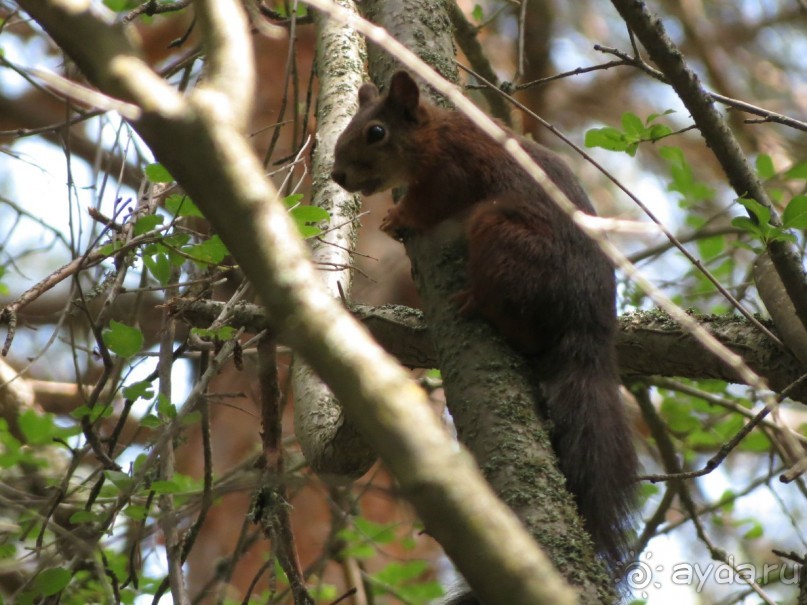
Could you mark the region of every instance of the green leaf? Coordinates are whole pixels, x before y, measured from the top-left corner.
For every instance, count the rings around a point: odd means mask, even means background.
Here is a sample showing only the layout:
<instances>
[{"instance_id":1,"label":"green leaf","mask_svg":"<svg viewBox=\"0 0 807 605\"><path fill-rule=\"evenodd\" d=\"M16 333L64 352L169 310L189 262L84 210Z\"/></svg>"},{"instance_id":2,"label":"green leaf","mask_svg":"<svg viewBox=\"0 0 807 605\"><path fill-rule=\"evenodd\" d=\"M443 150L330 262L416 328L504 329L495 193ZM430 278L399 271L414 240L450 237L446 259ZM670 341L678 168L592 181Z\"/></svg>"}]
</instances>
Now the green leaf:
<instances>
[{"instance_id":1,"label":"green leaf","mask_svg":"<svg viewBox=\"0 0 807 605\"><path fill-rule=\"evenodd\" d=\"M69 519L70 523L76 524L89 523L95 522L97 519L97 515L91 511L83 510L78 510L71 515Z\"/></svg>"},{"instance_id":2,"label":"green leaf","mask_svg":"<svg viewBox=\"0 0 807 605\"><path fill-rule=\"evenodd\" d=\"M765 434L759 431L755 431L745 437L739 446L743 451L747 451L759 453L766 453L770 451L771 447L771 443Z\"/></svg>"},{"instance_id":3,"label":"green leaf","mask_svg":"<svg viewBox=\"0 0 807 605\"><path fill-rule=\"evenodd\" d=\"M330 603L336 600L339 595L336 586L319 581L317 584L308 588L308 592L317 603Z\"/></svg>"},{"instance_id":4,"label":"green leaf","mask_svg":"<svg viewBox=\"0 0 807 605\"><path fill-rule=\"evenodd\" d=\"M156 280L162 285L166 285L170 279L171 273L172 263L167 253L161 251L150 255L144 253L143 258L143 263Z\"/></svg>"},{"instance_id":5,"label":"green leaf","mask_svg":"<svg viewBox=\"0 0 807 605\"><path fill-rule=\"evenodd\" d=\"M661 113L662 114L654 113L650 114L645 122L649 125L654 121L659 118L665 116L675 113L675 110L671 109L668 109Z\"/></svg>"},{"instance_id":6,"label":"green leaf","mask_svg":"<svg viewBox=\"0 0 807 605\"><path fill-rule=\"evenodd\" d=\"M99 254L106 256L111 256L121 248L123 244L120 240L115 239L115 240L100 247L98 249Z\"/></svg>"},{"instance_id":7,"label":"green leaf","mask_svg":"<svg viewBox=\"0 0 807 605\"><path fill-rule=\"evenodd\" d=\"M742 417L738 415L731 415L725 420L714 425L713 429L720 440L727 441L733 437L744 426L744 421Z\"/></svg>"},{"instance_id":8,"label":"green leaf","mask_svg":"<svg viewBox=\"0 0 807 605\"><path fill-rule=\"evenodd\" d=\"M764 529L762 525L758 520L752 519L748 519L745 521L750 521L752 525L751 529L745 532L743 536L746 539L754 539L762 537L764 534Z\"/></svg>"},{"instance_id":9,"label":"green leaf","mask_svg":"<svg viewBox=\"0 0 807 605\"><path fill-rule=\"evenodd\" d=\"M665 125L661 124L657 124L650 127L650 128L647 132L647 138L654 141L670 135L672 133L672 129Z\"/></svg>"},{"instance_id":10,"label":"green leaf","mask_svg":"<svg viewBox=\"0 0 807 605\"><path fill-rule=\"evenodd\" d=\"M791 228L802 229L807 228L807 196L803 195L797 195L792 198L785 209L783 215L783 224L785 228Z\"/></svg>"},{"instance_id":11,"label":"green leaf","mask_svg":"<svg viewBox=\"0 0 807 605\"><path fill-rule=\"evenodd\" d=\"M16 546L12 543L7 543L3 544L0 544L0 560L4 559L8 559L12 558L16 556L17 550Z\"/></svg>"},{"instance_id":12,"label":"green leaf","mask_svg":"<svg viewBox=\"0 0 807 605\"><path fill-rule=\"evenodd\" d=\"M123 512L124 515L134 520L141 521L147 518L148 514L148 510L145 506L133 504L131 504L125 508Z\"/></svg>"},{"instance_id":13,"label":"green leaf","mask_svg":"<svg viewBox=\"0 0 807 605\"><path fill-rule=\"evenodd\" d=\"M141 426L152 429L156 429L161 427L165 424L159 417L151 414L141 418L140 423Z\"/></svg>"},{"instance_id":14,"label":"green leaf","mask_svg":"<svg viewBox=\"0 0 807 605\"><path fill-rule=\"evenodd\" d=\"M154 395L151 381L145 380L127 386L122 389L123 394L126 399L133 401L139 399L151 399Z\"/></svg>"},{"instance_id":15,"label":"green leaf","mask_svg":"<svg viewBox=\"0 0 807 605\"><path fill-rule=\"evenodd\" d=\"M616 151L626 151L627 144L623 135L620 131L612 127L602 127L604 128L591 129L586 132L584 143L586 147L599 147L607 150Z\"/></svg>"},{"instance_id":16,"label":"green leaf","mask_svg":"<svg viewBox=\"0 0 807 605\"><path fill-rule=\"evenodd\" d=\"M43 571L37 575L34 581L34 586L39 592L45 596L52 596L57 594L63 590L69 583L72 577L72 573L68 570L63 568L50 568Z\"/></svg>"},{"instance_id":17,"label":"green leaf","mask_svg":"<svg viewBox=\"0 0 807 605\"><path fill-rule=\"evenodd\" d=\"M721 495L717 502L723 512L730 513L734 508L736 501L736 493L730 489L726 489Z\"/></svg>"},{"instance_id":18,"label":"green leaf","mask_svg":"<svg viewBox=\"0 0 807 605\"><path fill-rule=\"evenodd\" d=\"M688 165L682 150L680 148L673 146L664 146L659 148L659 153L663 159L672 165L678 167Z\"/></svg>"},{"instance_id":19,"label":"green leaf","mask_svg":"<svg viewBox=\"0 0 807 605\"><path fill-rule=\"evenodd\" d=\"M661 490L659 486L648 482L643 482L637 489L640 498L643 502L652 496L660 494Z\"/></svg>"},{"instance_id":20,"label":"green leaf","mask_svg":"<svg viewBox=\"0 0 807 605\"><path fill-rule=\"evenodd\" d=\"M141 235L149 232L153 230L164 222L164 216L157 214L143 216L138 220L136 222L134 226L134 235Z\"/></svg>"},{"instance_id":21,"label":"green leaf","mask_svg":"<svg viewBox=\"0 0 807 605\"><path fill-rule=\"evenodd\" d=\"M105 476L113 485L122 490L128 489L132 484L132 478L127 473L119 471L109 470L103 471Z\"/></svg>"},{"instance_id":22,"label":"green leaf","mask_svg":"<svg viewBox=\"0 0 807 605\"><path fill-rule=\"evenodd\" d=\"M191 333L203 339L212 340L225 341L234 337L237 331L234 327L226 325L218 328L211 329L209 328L192 328Z\"/></svg>"},{"instance_id":23,"label":"green leaf","mask_svg":"<svg viewBox=\"0 0 807 605\"><path fill-rule=\"evenodd\" d=\"M284 198L284 204L290 209L296 206L300 203L304 196L298 193L296 194L292 194Z\"/></svg>"},{"instance_id":24,"label":"green leaf","mask_svg":"<svg viewBox=\"0 0 807 605\"><path fill-rule=\"evenodd\" d=\"M661 414L667 422L670 429L675 432L680 433L688 433L694 431L700 426L700 421L691 412L691 406L686 402L678 402L671 399L665 399L662 403L661 410Z\"/></svg>"},{"instance_id":25,"label":"green leaf","mask_svg":"<svg viewBox=\"0 0 807 605\"><path fill-rule=\"evenodd\" d=\"M762 232L758 225L749 218L748 217L740 216L741 217L736 217L731 220L731 224L735 227L751 234L758 238L762 238Z\"/></svg>"},{"instance_id":26,"label":"green leaf","mask_svg":"<svg viewBox=\"0 0 807 605\"><path fill-rule=\"evenodd\" d=\"M641 136L645 129L644 124L640 118L631 112L626 112L622 114L621 119L622 127L626 134Z\"/></svg>"},{"instance_id":27,"label":"green leaf","mask_svg":"<svg viewBox=\"0 0 807 605\"><path fill-rule=\"evenodd\" d=\"M108 328L102 333L102 337L105 344L112 352L122 357L127 358L139 352L143 346L144 338L142 332L138 329L113 320L111 320Z\"/></svg>"},{"instance_id":28,"label":"green leaf","mask_svg":"<svg viewBox=\"0 0 807 605\"><path fill-rule=\"evenodd\" d=\"M26 439L27 443L34 445L40 445L45 444L51 441L56 431L56 427L52 415L47 413L40 414L33 410L27 409L18 417L18 425Z\"/></svg>"},{"instance_id":29,"label":"green leaf","mask_svg":"<svg viewBox=\"0 0 807 605\"><path fill-rule=\"evenodd\" d=\"M159 494L174 494L180 491L180 487L177 483L173 481L159 480L151 483L150 489Z\"/></svg>"},{"instance_id":30,"label":"green leaf","mask_svg":"<svg viewBox=\"0 0 807 605\"><path fill-rule=\"evenodd\" d=\"M715 236L710 238L700 239L697 242L698 249L702 258L706 259L710 259L721 253L725 247L725 236Z\"/></svg>"},{"instance_id":31,"label":"green leaf","mask_svg":"<svg viewBox=\"0 0 807 605\"><path fill-rule=\"evenodd\" d=\"M473 19L479 22L483 21L484 17L483 8L478 4L476 4L473 9L471 15Z\"/></svg>"},{"instance_id":32,"label":"green leaf","mask_svg":"<svg viewBox=\"0 0 807 605\"><path fill-rule=\"evenodd\" d=\"M3 448L0 448L0 468L10 468L18 464L23 457L22 444L12 435L7 431L7 424L4 419L0 419L5 426L1 427L4 430L0 430L0 442L2 442Z\"/></svg>"},{"instance_id":33,"label":"green leaf","mask_svg":"<svg viewBox=\"0 0 807 605\"><path fill-rule=\"evenodd\" d=\"M671 146L664 146L659 149L659 153L670 165L671 181L668 185L668 190L680 193L682 197L682 206L687 207L700 201L709 199L714 196L714 190L706 184L696 180L690 166L683 153L679 148Z\"/></svg>"},{"instance_id":34,"label":"green leaf","mask_svg":"<svg viewBox=\"0 0 807 605\"><path fill-rule=\"evenodd\" d=\"M769 223L771 215L770 210L755 200L750 198L739 198L737 201L749 210L756 218L760 226L763 226Z\"/></svg>"},{"instance_id":35,"label":"green leaf","mask_svg":"<svg viewBox=\"0 0 807 605\"><path fill-rule=\"evenodd\" d=\"M760 154L756 159L755 165L759 177L764 180L771 178L776 174L772 158L767 154Z\"/></svg>"},{"instance_id":36,"label":"green leaf","mask_svg":"<svg viewBox=\"0 0 807 605\"><path fill-rule=\"evenodd\" d=\"M801 162L793 166L786 171L783 176L786 179L799 180L803 180L807 179L807 161L805 162Z\"/></svg>"},{"instance_id":37,"label":"green leaf","mask_svg":"<svg viewBox=\"0 0 807 605\"><path fill-rule=\"evenodd\" d=\"M214 235L197 245L183 247L183 251L191 257L199 264L204 265L218 265L229 253L218 235Z\"/></svg>"},{"instance_id":38,"label":"green leaf","mask_svg":"<svg viewBox=\"0 0 807 605\"><path fill-rule=\"evenodd\" d=\"M163 165L159 163L154 163L146 166L144 171L147 179L153 183L169 183L174 181L173 177Z\"/></svg>"},{"instance_id":39,"label":"green leaf","mask_svg":"<svg viewBox=\"0 0 807 605\"><path fill-rule=\"evenodd\" d=\"M291 216L303 237L308 238L318 235L322 232L317 223L330 220L330 214L325 210L316 206L299 205L294 207L289 211Z\"/></svg>"},{"instance_id":40,"label":"green leaf","mask_svg":"<svg viewBox=\"0 0 807 605\"><path fill-rule=\"evenodd\" d=\"M396 538L393 524L378 524L361 517L357 517L354 522L360 533L371 540L376 543L390 543Z\"/></svg>"},{"instance_id":41,"label":"green leaf","mask_svg":"<svg viewBox=\"0 0 807 605\"><path fill-rule=\"evenodd\" d=\"M176 417L177 413L176 407L163 393L159 393L157 399L157 412L161 417L171 419Z\"/></svg>"},{"instance_id":42,"label":"green leaf","mask_svg":"<svg viewBox=\"0 0 807 605\"><path fill-rule=\"evenodd\" d=\"M690 433L687 438L687 444L691 449L706 448L713 448L722 444L722 438L712 432L698 429Z\"/></svg>"},{"instance_id":43,"label":"green leaf","mask_svg":"<svg viewBox=\"0 0 807 605\"><path fill-rule=\"evenodd\" d=\"M167 197L165 201L165 209L173 215L179 217L196 217L203 218L204 216L192 200L187 195L181 194L172 194Z\"/></svg>"},{"instance_id":44,"label":"green leaf","mask_svg":"<svg viewBox=\"0 0 807 605\"><path fill-rule=\"evenodd\" d=\"M115 12L121 12L127 9L128 0L104 0L104 5L111 10Z\"/></svg>"}]
</instances>

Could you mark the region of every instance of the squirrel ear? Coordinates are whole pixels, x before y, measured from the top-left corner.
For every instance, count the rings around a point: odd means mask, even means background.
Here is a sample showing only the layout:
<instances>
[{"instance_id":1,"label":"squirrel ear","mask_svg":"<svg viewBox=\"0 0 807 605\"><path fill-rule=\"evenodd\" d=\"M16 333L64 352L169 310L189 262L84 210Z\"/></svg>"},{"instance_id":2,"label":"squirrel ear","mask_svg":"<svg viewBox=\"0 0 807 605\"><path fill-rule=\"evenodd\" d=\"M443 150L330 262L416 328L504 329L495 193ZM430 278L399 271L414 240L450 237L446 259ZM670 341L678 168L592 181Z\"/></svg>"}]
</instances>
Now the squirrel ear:
<instances>
[{"instance_id":1,"label":"squirrel ear","mask_svg":"<svg viewBox=\"0 0 807 605\"><path fill-rule=\"evenodd\" d=\"M378 89L374 84L370 83L364 83L360 88L358 94L359 106L362 107L371 102L375 100L378 96Z\"/></svg>"},{"instance_id":2,"label":"squirrel ear","mask_svg":"<svg viewBox=\"0 0 807 605\"><path fill-rule=\"evenodd\" d=\"M392 77L389 88L388 99L402 106L410 119L416 119L419 102L419 90L417 84L409 73L405 71L397 71Z\"/></svg>"}]
</instances>

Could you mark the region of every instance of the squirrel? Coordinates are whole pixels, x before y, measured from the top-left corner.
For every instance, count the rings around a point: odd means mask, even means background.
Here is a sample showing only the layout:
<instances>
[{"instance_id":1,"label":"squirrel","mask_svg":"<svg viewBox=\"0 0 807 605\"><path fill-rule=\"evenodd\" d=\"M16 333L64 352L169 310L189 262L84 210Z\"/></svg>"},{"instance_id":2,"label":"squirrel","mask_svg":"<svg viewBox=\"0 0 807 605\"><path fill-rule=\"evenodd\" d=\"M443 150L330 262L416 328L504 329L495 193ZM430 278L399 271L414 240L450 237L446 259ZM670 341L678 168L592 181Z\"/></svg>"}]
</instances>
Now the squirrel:
<instances>
[{"instance_id":1,"label":"squirrel","mask_svg":"<svg viewBox=\"0 0 807 605\"><path fill-rule=\"evenodd\" d=\"M373 84L364 84L359 91L359 109L337 141L331 178L346 190L366 195L405 185L407 193L385 218L380 227L394 238L409 229L424 232L450 218L462 218L467 242L467 287L455 297L462 315L477 315L489 322L511 347L532 360L551 424L551 440L561 469L598 552L613 569L623 560L634 500L637 459L626 414L620 398L615 343L617 329L614 269L600 249L516 162L505 149L459 112L441 109L422 100L416 82L407 71L397 71L383 96ZM572 171L558 155L539 144L510 132L548 176L582 212L594 214L593 206Z\"/></svg>"}]
</instances>

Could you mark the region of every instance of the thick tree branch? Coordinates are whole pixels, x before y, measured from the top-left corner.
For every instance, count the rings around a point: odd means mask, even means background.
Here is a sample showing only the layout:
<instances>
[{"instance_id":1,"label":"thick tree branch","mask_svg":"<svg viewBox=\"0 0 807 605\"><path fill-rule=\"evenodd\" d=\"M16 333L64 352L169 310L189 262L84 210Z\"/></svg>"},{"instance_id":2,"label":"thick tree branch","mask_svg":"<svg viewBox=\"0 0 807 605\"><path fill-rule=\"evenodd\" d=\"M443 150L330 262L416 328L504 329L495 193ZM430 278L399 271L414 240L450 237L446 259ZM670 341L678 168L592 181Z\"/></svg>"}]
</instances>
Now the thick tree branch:
<instances>
[{"instance_id":1,"label":"thick tree branch","mask_svg":"<svg viewBox=\"0 0 807 605\"><path fill-rule=\"evenodd\" d=\"M357 109L357 91L362 82L362 66L366 59L364 40L353 30L330 20L318 11L314 16L317 38L317 57L319 89L317 107L317 138L312 167L312 203L327 210L330 215L329 229L319 239L313 249L313 260L324 266L345 268L340 270L320 271L319 276L332 297L339 298L342 292L350 294L352 278L352 255L357 239L361 205L357 196L348 193L330 179L335 142ZM295 360L294 368L295 416L295 432L307 461L317 473L342 479L358 477L365 473L376 460L376 455L342 411L341 406L330 391L301 360ZM341 0L340 5L351 11L356 12L352 0Z\"/></svg>"},{"instance_id":2,"label":"thick tree branch","mask_svg":"<svg viewBox=\"0 0 807 605\"><path fill-rule=\"evenodd\" d=\"M621 374L625 378L650 375L699 379L717 379L729 382L736 380L736 374L703 348L697 341L666 314L656 311L630 313L621 317L617 344ZM413 368L431 368L439 366L433 334L421 312L405 307L393 306L373 307L353 304L350 311L368 328L376 341L405 366ZM804 369L798 360L772 343L744 318L698 315L696 320L724 345L741 356L754 371L765 377L776 391L780 392L802 376ZM171 303L174 312L196 326L206 326L219 314L222 303L214 301L176 300ZM269 326L269 322L264 310L254 305L242 305L232 317L232 325L255 333ZM791 393L791 399L807 402L807 390L803 386Z\"/></svg>"}]
</instances>

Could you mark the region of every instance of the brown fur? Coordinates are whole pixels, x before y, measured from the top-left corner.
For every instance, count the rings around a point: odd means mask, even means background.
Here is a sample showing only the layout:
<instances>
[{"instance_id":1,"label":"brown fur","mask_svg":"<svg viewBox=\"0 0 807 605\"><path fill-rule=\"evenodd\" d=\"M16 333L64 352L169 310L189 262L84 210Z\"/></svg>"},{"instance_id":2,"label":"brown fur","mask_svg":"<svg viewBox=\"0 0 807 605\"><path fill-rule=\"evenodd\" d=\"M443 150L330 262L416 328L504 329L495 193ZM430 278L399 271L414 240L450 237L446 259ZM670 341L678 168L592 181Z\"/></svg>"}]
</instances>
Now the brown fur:
<instances>
[{"instance_id":1,"label":"brown fur","mask_svg":"<svg viewBox=\"0 0 807 605\"><path fill-rule=\"evenodd\" d=\"M468 288L456 296L462 313L476 313L490 322L515 349L532 358L547 401L546 412L552 422L552 441L568 485L599 551L613 565L624 555L625 536L634 499L634 481L637 464L629 427L620 398L614 341L616 332L614 271L600 250L514 161L504 149L459 113L442 110L420 100L417 85L405 71L394 74L387 93L381 97L373 85L365 85L360 92L360 109L337 142L333 179L350 191L374 192L404 184L408 192L381 225L393 237L408 229L425 231L449 218L467 216L465 221L468 244ZM519 143L580 209L593 215L593 209L584 191L565 163L550 150L522 138Z\"/></svg>"}]
</instances>

